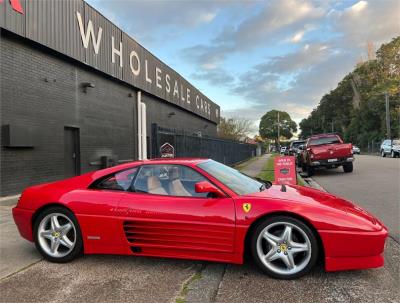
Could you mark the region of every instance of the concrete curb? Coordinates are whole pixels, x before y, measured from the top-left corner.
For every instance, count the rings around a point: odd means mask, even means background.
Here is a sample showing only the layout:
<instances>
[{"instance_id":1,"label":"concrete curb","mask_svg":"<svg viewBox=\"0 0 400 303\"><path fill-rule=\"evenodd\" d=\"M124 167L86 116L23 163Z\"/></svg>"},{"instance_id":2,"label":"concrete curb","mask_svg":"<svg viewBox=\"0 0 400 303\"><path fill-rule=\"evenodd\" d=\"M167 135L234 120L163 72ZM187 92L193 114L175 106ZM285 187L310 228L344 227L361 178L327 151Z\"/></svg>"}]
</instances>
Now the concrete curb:
<instances>
[{"instance_id":1,"label":"concrete curb","mask_svg":"<svg viewBox=\"0 0 400 303\"><path fill-rule=\"evenodd\" d=\"M327 190L325 189L318 183L313 179L309 177L305 178L302 179L311 187L315 189L317 189L321 191L327 192Z\"/></svg>"},{"instance_id":2,"label":"concrete curb","mask_svg":"<svg viewBox=\"0 0 400 303\"><path fill-rule=\"evenodd\" d=\"M10 196L8 196L0 198L0 206L12 206L17 204L18 200L19 199L21 195L19 193L18 195Z\"/></svg>"}]
</instances>

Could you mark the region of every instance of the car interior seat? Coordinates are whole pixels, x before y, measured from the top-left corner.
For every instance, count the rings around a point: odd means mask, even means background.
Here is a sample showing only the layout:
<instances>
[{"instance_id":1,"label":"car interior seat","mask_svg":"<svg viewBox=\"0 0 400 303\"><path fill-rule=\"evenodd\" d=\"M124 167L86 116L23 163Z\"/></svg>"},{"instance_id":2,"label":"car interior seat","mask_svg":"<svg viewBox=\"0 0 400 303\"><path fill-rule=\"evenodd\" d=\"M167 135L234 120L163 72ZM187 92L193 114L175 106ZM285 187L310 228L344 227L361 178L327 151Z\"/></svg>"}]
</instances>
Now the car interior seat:
<instances>
[{"instance_id":1,"label":"car interior seat","mask_svg":"<svg viewBox=\"0 0 400 303\"><path fill-rule=\"evenodd\" d=\"M167 195L168 195L167 191L163 188L159 179L157 176L149 176L147 179L147 183L148 193L154 194Z\"/></svg>"},{"instance_id":2,"label":"car interior seat","mask_svg":"<svg viewBox=\"0 0 400 303\"><path fill-rule=\"evenodd\" d=\"M169 173L170 184L169 182L169 190L171 194L171 195L178 196L192 196L185 188L180 179L180 172L178 167L172 167Z\"/></svg>"}]
</instances>

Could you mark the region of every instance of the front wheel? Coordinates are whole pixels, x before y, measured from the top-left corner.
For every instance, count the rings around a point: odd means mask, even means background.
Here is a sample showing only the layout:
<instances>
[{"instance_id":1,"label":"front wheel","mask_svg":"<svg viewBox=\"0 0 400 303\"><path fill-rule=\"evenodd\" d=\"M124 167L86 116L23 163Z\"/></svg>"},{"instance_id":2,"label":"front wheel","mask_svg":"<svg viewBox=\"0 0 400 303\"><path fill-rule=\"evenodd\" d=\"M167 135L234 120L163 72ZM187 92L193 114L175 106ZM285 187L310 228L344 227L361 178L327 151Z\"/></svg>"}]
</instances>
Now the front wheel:
<instances>
[{"instance_id":1,"label":"front wheel","mask_svg":"<svg viewBox=\"0 0 400 303\"><path fill-rule=\"evenodd\" d=\"M382 157L386 157L386 155L384 151L385 150L381 150L381 155Z\"/></svg>"},{"instance_id":2,"label":"front wheel","mask_svg":"<svg viewBox=\"0 0 400 303\"><path fill-rule=\"evenodd\" d=\"M347 163L343 165L343 169L345 173L351 173L353 170L353 163L351 162L349 163Z\"/></svg>"},{"instance_id":3,"label":"front wheel","mask_svg":"<svg viewBox=\"0 0 400 303\"><path fill-rule=\"evenodd\" d=\"M391 154L391 158L395 158L396 156L396 154L392 149Z\"/></svg>"},{"instance_id":4,"label":"front wheel","mask_svg":"<svg viewBox=\"0 0 400 303\"><path fill-rule=\"evenodd\" d=\"M57 263L63 263L71 261L81 254L83 247L82 237L79 225L73 213L65 208L56 206L46 209L40 213L34 223L34 239L36 247L45 259Z\"/></svg>"},{"instance_id":5,"label":"front wheel","mask_svg":"<svg viewBox=\"0 0 400 303\"><path fill-rule=\"evenodd\" d=\"M308 226L299 220L285 216L277 216L265 220L260 223L255 230L252 236L251 243L251 249L253 257L257 265L267 274L275 278L282 279L292 279L300 277L309 272L316 262L318 257L318 244L315 236Z\"/></svg>"}]
</instances>

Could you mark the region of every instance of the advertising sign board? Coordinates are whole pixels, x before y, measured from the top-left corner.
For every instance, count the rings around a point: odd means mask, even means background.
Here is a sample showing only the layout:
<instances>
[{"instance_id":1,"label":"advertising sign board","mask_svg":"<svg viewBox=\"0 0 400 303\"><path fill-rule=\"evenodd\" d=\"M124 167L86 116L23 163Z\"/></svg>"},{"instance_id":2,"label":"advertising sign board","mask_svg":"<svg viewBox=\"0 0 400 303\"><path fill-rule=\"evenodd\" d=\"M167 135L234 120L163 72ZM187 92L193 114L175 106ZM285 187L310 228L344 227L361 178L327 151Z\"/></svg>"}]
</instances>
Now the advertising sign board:
<instances>
[{"instance_id":1,"label":"advertising sign board","mask_svg":"<svg viewBox=\"0 0 400 303\"><path fill-rule=\"evenodd\" d=\"M291 156L279 156L274 159L274 161L275 183L280 184L285 184L296 185L297 183L297 177L296 170L295 157Z\"/></svg>"}]
</instances>

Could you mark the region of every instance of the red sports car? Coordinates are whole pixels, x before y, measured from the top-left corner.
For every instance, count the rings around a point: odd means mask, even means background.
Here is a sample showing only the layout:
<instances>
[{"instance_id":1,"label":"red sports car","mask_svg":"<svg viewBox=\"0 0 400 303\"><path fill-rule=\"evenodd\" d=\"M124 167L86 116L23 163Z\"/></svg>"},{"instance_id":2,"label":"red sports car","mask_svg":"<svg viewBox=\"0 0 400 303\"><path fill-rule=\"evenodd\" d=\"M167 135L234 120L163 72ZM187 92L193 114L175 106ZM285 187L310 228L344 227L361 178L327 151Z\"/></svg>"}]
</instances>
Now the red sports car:
<instances>
[{"instance_id":1,"label":"red sports car","mask_svg":"<svg viewBox=\"0 0 400 303\"><path fill-rule=\"evenodd\" d=\"M140 256L152 256L217 261L242 264L246 248L251 253L255 261L262 270L273 277L285 279L295 278L305 274L314 266L319 258L323 261L327 271L370 268L383 266L383 251L388 229L374 217L359 207L336 196L307 187L274 185L260 182L218 162L205 159L155 159L125 164L89 173L65 180L31 187L25 190L13 212L14 219L22 236L35 244L44 258L53 262L67 262L82 254L122 254Z\"/></svg>"}]
</instances>

